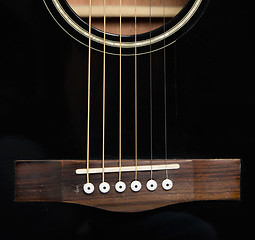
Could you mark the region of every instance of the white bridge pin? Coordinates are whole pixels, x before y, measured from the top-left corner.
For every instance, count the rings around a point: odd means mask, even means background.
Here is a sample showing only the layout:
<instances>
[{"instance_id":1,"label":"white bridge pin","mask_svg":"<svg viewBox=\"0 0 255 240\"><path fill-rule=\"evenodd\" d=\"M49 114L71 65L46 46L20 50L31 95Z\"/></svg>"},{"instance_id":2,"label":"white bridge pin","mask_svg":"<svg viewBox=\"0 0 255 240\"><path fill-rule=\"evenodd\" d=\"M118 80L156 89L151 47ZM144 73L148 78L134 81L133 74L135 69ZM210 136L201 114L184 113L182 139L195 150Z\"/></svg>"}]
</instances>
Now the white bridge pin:
<instances>
[{"instance_id":1,"label":"white bridge pin","mask_svg":"<svg viewBox=\"0 0 255 240\"><path fill-rule=\"evenodd\" d=\"M107 182L103 182L99 185L99 189L101 193L105 193L109 192L110 188L110 186Z\"/></svg>"},{"instance_id":2,"label":"white bridge pin","mask_svg":"<svg viewBox=\"0 0 255 240\"><path fill-rule=\"evenodd\" d=\"M94 185L91 183L86 183L85 185L84 183L83 189L86 194L90 194L94 192Z\"/></svg>"},{"instance_id":3,"label":"white bridge pin","mask_svg":"<svg viewBox=\"0 0 255 240\"><path fill-rule=\"evenodd\" d=\"M116 191L122 193L120 192L124 192L126 188L126 184L124 182L120 181L118 181L115 185L115 189Z\"/></svg>"},{"instance_id":4,"label":"white bridge pin","mask_svg":"<svg viewBox=\"0 0 255 240\"><path fill-rule=\"evenodd\" d=\"M155 191L157 187L157 182L154 180L152 179L148 181L146 185L147 189L150 191Z\"/></svg>"},{"instance_id":5,"label":"white bridge pin","mask_svg":"<svg viewBox=\"0 0 255 240\"><path fill-rule=\"evenodd\" d=\"M165 179L162 183L162 187L163 189L168 191L169 190L173 187L173 182L169 179Z\"/></svg>"},{"instance_id":6,"label":"white bridge pin","mask_svg":"<svg viewBox=\"0 0 255 240\"><path fill-rule=\"evenodd\" d=\"M140 191L142 186L140 182L141 181L135 180L131 183L131 190L135 192L136 192Z\"/></svg>"}]
</instances>

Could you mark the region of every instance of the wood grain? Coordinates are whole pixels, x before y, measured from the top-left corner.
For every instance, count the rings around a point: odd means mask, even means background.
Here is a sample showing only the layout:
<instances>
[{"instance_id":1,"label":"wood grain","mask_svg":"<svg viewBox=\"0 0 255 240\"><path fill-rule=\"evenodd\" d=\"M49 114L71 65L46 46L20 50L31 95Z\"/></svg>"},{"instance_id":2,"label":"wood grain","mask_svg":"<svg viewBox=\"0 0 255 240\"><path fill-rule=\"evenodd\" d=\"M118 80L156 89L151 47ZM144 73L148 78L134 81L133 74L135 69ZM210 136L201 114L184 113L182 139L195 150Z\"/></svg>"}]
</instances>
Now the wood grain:
<instances>
[{"instance_id":1,"label":"wood grain","mask_svg":"<svg viewBox=\"0 0 255 240\"><path fill-rule=\"evenodd\" d=\"M137 34L148 32L157 28L163 25L163 16L165 15L167 23L171 18L176 16L180 10L184 7L188 0L172 0L168 1L156 0L148 1L150 0L136 0L136 14L138 19L137 24ZM119 27L119 8L120 0L106 0L106 7L107 5L106 14L107 18L106 25L106 32L111 33L118 34L118 36L120 32ZM122 35L134 35L135 32L134 27L134 18L135 0L122 0L122 19L123 17L122 26ZM103 22L102 9L104 2L103 0L98 0L96 1L92 1L92 26L102 31L104 30ZM89 0L67 0L67 2L76 13L88 23L88 10ZM149 19L150 15L153 18L151 23ZM150 2L152 10L150 14Z\"/></svg>"},{"instance_id":2,"label":"wood grain","mask_svg":"<svg viewBox=\"0 0 255 240\"><path fill-rule=\"evenodd\" d=\"M130 184L134 179L134 172L130 172L122 173L122 179L127 185L127 189L122 193L117 193L113 187L118 180L118 173L109 173L105 174L105 180L111 185L111 189L107 194L103 194L97 189L102 180L101 174L96 174L90 175L90 181L95 185L95 191L90 195L86 195L83 190L83 184L86 183L86 175L77 175L74 170L86 167L86 161L82 160L66 160L24 161L20 160L15 162L16 194L15 192L16 201L36 201L65 202L85 205L113 211L132 212L142 211L156 208L172 204L194 201L209 200L240 200L240 159L193 159L189 160L167 160L168 164L176 163L180 164L180 169L168 171L169 177L173 182L173 187L170 191L166 191L160 186L165 177L165 171L157 171L153 172L153 178L158 182L158 188L153 192L146 190L146 183L150 178L150 172L138 172L138 178L142 185L141 191L136 193L132 192L130 188ZM118 166L118 160L106 160L105 165L108 167ZM101 167L101 161L97 160L91 160L91 167ZM123 160L123 166L133 166L134 160ZM139 165L150 165L150 160L138 160ZM153 160L153 164L164 164L166 160Z\"/></svg>"}]
</instances>

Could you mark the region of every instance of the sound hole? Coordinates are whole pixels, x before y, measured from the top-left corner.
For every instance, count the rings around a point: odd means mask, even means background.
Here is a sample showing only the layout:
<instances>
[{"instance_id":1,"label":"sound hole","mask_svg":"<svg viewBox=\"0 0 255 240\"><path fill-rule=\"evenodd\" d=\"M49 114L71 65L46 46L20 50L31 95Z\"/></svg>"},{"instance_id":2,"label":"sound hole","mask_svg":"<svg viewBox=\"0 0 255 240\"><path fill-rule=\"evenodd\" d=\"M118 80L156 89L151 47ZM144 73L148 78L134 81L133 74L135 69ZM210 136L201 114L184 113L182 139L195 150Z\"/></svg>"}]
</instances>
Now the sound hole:
<instances>
[{"instance_id":1,"label":"sound hole","mask_svg":"<svg viewBox=\"0 0 255 240\"><path fill-rule=\"evenodd\" d=\"M158 28L159 27L168 22L177 15L187 2L189 0L121 0L122 4L122 10L121 14L122 18L122 35L134 35L135 29L134 19L136 14L137 20L137 34L145 33ZM120 31L120 0L106 0L106 6L105 10L106 20L106 32L119 35ZM104 0L92 0L92 9L91 13L92 19L92 26L102 31L104 29L103 25L104 9ZM81 18L86 22L88 22L89 10L89 0L67 0L68 3L77 15Z\"/></svg>"}]
</instances>

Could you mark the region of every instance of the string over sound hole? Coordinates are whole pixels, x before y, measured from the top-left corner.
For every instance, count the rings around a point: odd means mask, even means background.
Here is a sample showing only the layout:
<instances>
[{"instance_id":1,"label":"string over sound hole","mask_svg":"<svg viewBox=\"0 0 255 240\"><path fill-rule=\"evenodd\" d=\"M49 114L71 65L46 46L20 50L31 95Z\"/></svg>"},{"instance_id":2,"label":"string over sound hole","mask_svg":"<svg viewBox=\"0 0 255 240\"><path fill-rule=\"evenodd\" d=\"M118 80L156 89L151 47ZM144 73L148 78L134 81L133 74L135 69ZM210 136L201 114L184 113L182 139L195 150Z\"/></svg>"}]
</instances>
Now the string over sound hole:
<instances>
[{"instance_id":1,"label":"string over sound hole","mask_svg":"<svg viewBox=\"0 0 255 240\"><path fill-rule=\"evenodd\" d=\"M137 17L137 27L136 31L138 35L139 34L149 32L161 26L165 23L169 21L177 15L187 2L189 0L121 0L121 7L120 4L120 0L106 0L106 7L104 11L104 0L92 0L92 4L91 13L89 10L89 0L67 0L68 3L77 15L81 18L88 23L88 19L90 12L92 17L92 26L102 31L104 30L103 18L105 13L107 20L106 32L115 34L120 35L119 19L121 14L122 20L122 35L134 35L135 31L134 22L134 18Z\"/></svg>"}]
</instances>

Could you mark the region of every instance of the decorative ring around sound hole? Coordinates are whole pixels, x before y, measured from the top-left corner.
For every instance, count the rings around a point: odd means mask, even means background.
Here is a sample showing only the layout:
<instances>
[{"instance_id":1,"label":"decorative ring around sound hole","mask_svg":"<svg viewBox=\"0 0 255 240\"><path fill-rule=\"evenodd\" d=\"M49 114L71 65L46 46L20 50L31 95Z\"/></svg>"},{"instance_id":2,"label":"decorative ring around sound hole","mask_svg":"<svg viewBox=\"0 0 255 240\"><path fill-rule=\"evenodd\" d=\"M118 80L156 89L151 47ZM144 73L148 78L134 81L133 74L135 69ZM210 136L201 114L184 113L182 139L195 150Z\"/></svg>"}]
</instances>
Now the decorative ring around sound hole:
<instances>
[{"instance_id":1,"label":"decorative ring around sound hole","mask_svg":"<svg viewBox=\"0 0 255 240\"><path fill-rule=\"evenodd\" d=\"M162 26L154 30L150 33L138 34L137 37L136 44L134 41L134 36L122 36L121 48L123 49L123 55L135 55L133 50L136 46L137 50L138 48L137 55L143 54L160 49L172 44L174 42L191 28L202 14L209 0L188 0L186 5L182 9L172 20L166 23L165 27ZM89 31L88 30L88 24L81 19L74 11L66 1L52 0L43 0L47 8L56 22L61 26L63 30L67 32L69 35L82 44L88 46ZM118 50L120 47L120 36L115 34L107 33L105 43L107 47L106 53L119 55ZM103 32L97 29L92 27L91 37L93 44L91 48L102 52L102 46L104 43ZM204 6L202 10L198 10L203 6Z\"/></svg>"}]
</instances>

